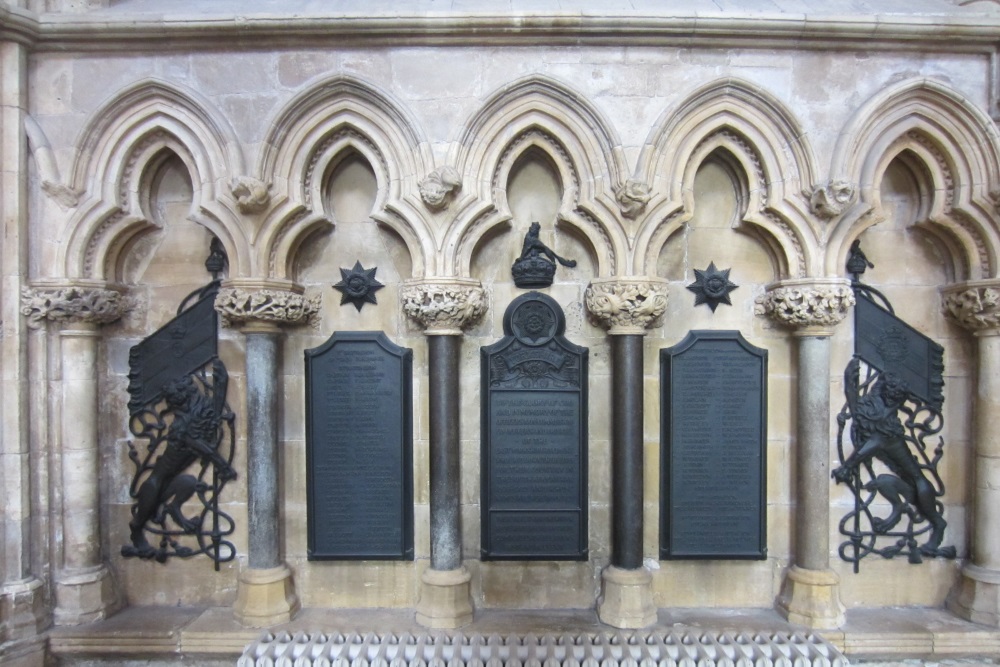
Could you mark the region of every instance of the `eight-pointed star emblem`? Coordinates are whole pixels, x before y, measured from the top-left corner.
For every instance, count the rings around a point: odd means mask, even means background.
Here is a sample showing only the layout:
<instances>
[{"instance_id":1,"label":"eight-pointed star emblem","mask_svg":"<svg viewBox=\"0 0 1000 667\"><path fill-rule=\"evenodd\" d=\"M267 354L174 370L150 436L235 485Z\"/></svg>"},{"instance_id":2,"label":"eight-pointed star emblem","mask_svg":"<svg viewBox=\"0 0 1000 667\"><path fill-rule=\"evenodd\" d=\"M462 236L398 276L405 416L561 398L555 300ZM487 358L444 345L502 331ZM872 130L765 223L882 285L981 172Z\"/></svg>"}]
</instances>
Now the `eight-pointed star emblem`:
<instances>
[{"instance_id":1,"label":"eight-pointed star emblem","mask_svg":"<svg viewBox=\"0 0 1000 667\"><path fill-rule=\"evenodd\" d=\"M377 268L365 269L361 266L360 261L356 261L353 269L339 268L343 279L332 287L342 292L341 304L352 303L360 311L365 303L377 304L374 292L385 286L374 279Z\"/></svg>"},{"instance_id":2,"label":"eight-pointed star emblem","mask_svg":"<svg viewBox=\"0 0 1000 667\"><path fill-rule=\"evenodd\" d=\"M739 286L729 281L730 269L718 270L711 261L709 267L703 271L695 269L696 281L686 287L696 294L695 306L707 303L714 313L719 303L724 303L728 305L733 305L728 294Z\"/></svg>"}]
</instances>

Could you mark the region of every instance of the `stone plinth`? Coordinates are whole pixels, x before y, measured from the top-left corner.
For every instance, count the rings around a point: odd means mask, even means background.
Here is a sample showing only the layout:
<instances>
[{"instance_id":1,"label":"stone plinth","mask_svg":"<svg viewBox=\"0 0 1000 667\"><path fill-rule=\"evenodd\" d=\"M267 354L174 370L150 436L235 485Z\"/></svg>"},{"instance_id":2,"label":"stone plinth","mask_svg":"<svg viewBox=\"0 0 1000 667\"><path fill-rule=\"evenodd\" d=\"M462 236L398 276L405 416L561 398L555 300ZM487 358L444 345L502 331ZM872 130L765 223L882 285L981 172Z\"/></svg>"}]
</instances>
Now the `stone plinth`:
<instances>
[{"instance_id":1,"label":"stone plinth","mask_svg":"<svg viewBox=\"0 0 1000 667\"><path fill-rule=\"evenodd\" d=\"M784 580L781 593L776 601L775 608L782 616L792 623L818 629L836 629L845 623L845 606L840 602L839 589L839 577L831 570L809 570L792 565Z\"/></svg>"},{"instance_id":2,"label":"stone plinth","mask_svg":"<svg viewBox=\"0 0 1000 667\"><path fill-rule=\"evenodd\" d=\"M444 570L426 569L421 578L421 596L416 609L416 621L429 628L446 629L458 628L471 623L473 619L473 609L471 601L471 576L464 567L452 570Z\"/></svg>"},{"instance_id":3,"label":"stone plinth","mask_svg":"<svg viewBox=\"0 0 1000 667\"><path fill-rule=\"evenodd\" d=\"M598 616L603 623L617 628L636 629L648 626L656 621L656 610L652 597L652 574L644 568L636 569L625 569L609 566L602 572L602 592L597 604Z\"/></svg>"},{"instance_id":4,"label":"stone plinth","mask_svg":"<svg viewBox=\"0 0 1000 667\"><path fill-rule=\"evenodd\" d=\"M238 621L245 626L261 628L289 622L299 609L299 602L295 593L292 572L286 565L282 564L277 567L266 569L249 568L240 573L237 599L234 605L234 613Z\"/></svg>"}]
</instances>

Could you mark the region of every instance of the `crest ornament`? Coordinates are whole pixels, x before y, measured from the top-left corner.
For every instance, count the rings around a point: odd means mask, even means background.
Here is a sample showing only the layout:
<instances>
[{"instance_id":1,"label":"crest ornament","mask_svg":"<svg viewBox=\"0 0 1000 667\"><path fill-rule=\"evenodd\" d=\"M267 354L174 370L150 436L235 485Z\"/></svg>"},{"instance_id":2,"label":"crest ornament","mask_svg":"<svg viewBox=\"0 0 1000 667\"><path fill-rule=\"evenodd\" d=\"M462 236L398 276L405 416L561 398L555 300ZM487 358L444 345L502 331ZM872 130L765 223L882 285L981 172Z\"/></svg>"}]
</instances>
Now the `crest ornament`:
<instances>
[{"instance_id":1,"label":"crest ornament","mask_svg":"<svg viewBox=\"0 0 1000 667\"><path fill-rule=\"evenodd\" d=\"M695 306L707 303L713 313L721 302L732 306L729 293L739 287L728 279L731 269L718 270L711 261L709 267L703 271L695 269L696 279L694 283L687 285L688 289L696 294Z\"/></svg>"},{"instance_id":2,"label":"crest ornament","mask_svg":"<svg viewBox=\"0 0 1000 667\"><path fill-rule=\"evenodd\" d=\"M540 240L540 223L532 222L523 240L521 256L512 265L512 274L516 287L531 289L549 287L553 282L557 262L568 268L576 267L576 261L563 258L550 249L547 245Z\"/></svg>"},{"instance_id":3,"label":"crest ornament","mask_svg":"<svg viewBox=\"0 0 1000 667\"><path fill-rule=\"evenodd\" d=\"M375 279L376 267L369 269L364 269L358 260L352 269L339 268L343 279L332 286L342 293L341 304L352 303L359 312L365 303L378 304L374 292L385 286Z\"/></svg>"}]
</instances>

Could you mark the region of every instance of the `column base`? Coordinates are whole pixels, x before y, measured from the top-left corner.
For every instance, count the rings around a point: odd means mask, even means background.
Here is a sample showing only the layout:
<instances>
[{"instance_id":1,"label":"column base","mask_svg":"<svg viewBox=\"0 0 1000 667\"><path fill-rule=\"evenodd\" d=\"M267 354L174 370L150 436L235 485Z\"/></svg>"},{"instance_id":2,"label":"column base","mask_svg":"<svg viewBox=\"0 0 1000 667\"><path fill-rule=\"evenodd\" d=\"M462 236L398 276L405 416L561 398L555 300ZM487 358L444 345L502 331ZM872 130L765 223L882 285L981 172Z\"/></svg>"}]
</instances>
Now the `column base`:
<instances>
[{"instance_id":1,"label":"column base","mask_svg":"<svg viewBox=\"0 0 1000 667\"><path fill-rule=\"evenodd\" d=\"M1000 571L980 567L970 563L963 567L960 578L949 595L945 605L950 611L960 617L973 622L1000 628Z\"/></svg>"},{"instance_id":2,"label":"column base","mask_svg":"<svg viewBox=\"0 0 1000 667\"><path fill-rule=\"evenodd\" d=\"M60 626L75 626L103 620L114 614L120 607L120 599L115 588L114 582L107 568L103 565L85 571L71 570L62 572L55 581L55 592L56 604L54 612L54 623Z\"/></svg>"},{"instance_id":3,"label":"column base","mask_svg":"<svg viewBox=\"0 0 1000 667\"><path fill-rule=\"evenodd\" d=\"M463 567L453 570L442 571L428 568L421 576L421 590L416 612L416 622L426 627L438 629L454 629L471 623L473 619L473 607L471 597L471 574Z\"/></svg>"},{"instance_id":4,"label":"column base","mask_svg":"<svg viewBox=\"0 0 1000 667\"><path fill-rule=\"evenodd\" d=\"M602 572L602 592L597 604L598 618L604 623L613 627L625 629L639 629L653 624L657 617L656 609L652 597L652 574L644 568L629 570L609 566Z\"/></svg>"},{"instance_id":5,"label":"column base","mask_svg":"<svg viewBox=\"0 0 1000 667\"><path fill-rule=\"evenodd\" d=\"M786 575L781 592L775 604L776 611L791 623L817 629L837 629L845 623L845 606L840 602L839 589L839 577L831 570L808 570L791 565Z\"/></svg>"},{"instance_id":6,"label":"column base","mask_svg":"<svg viewBox=\"0 0 1000 667\"><path fill-rule=\"evenodd\" d=\"M239 623L247 627L263 628L290 622L301 606L295 592L292 573L286 564L274 568L262 569L246 568L239 574L237 598L234 604L234 614Z\"/></svg>"},{"instance_id":7,"label":"column base","mask_svg":"<svg viewBox=\"0 0 1000 667\"><path fill-rule=\"evenodd\" d=\"M37 636L47 628L49 624L41 581L33 577L18 581L5 583L0 589L0 644L6 645L7 643Z\"/></svg>"}]
</instances>

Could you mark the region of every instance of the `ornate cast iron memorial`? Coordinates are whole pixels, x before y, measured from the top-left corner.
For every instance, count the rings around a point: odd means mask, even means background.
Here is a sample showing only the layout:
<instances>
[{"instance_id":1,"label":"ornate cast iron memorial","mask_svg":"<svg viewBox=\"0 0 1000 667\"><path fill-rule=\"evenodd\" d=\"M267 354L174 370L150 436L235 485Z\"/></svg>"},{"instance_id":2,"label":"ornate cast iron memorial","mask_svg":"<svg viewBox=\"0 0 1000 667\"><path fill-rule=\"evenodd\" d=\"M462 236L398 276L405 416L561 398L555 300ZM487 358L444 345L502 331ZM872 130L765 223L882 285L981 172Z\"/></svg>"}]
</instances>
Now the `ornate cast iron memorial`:
<instances>
[{"instance_id":1,"label":"ornate cast iron memorial","mask_svg":"<svg viewBox=\"0 0 1000 667\"><path fill-rule=\"evenodd\" d=\"M766 557L766 407L767 351L749 344L738 331L691 331L679 344L661 351L661 559L762 559Z\"/></svg>"},{"instance_id":2,"label":"ornate cast iron memorial","mask_svg":"<svg viewBox=\"0 0 1000 667\"><path fill-rule=\"evenodd\" d=\"M412 560L414 556L413 535L412 428L412 351L393 344L382 332L335 332L325 344L305 352L308 533L308 559L315 560L379 559L388 560Z\"/></svg>"},{"instance_id":3,"label":"ornate cast iron memorial","mask_svg":"<svg viewBox=\"0 0 1000 667\"><path fill-rule=\"evenodd\" d=\"M553 283L557 262L568 268L576 267L576 261L563 258L558 255L540 240L540 223L532 222L522 244L521 256L512 264L512 277L517 287L531 289L549 287Z\"/></svg>"},{"instance_id":4,"label":"ornate cast iron memorial","mask_svg":"<svg viewBox=\"0 0 1000 667\"><path fill-rule=\"evenodd\" d=\"M845 369L844 383L846 402L839 414L837 443L840 465L831 474L838 483L846 483L854 495L854 507L840 520L840 532L847 537L838 550L843 560L853 563L857 573L861 559L873 553L889 559L905 551L910 563L920 563L924 557L956 558L955 547L941 547L946 526L941 498L946 490L937 469L944 450L942 431L943 348L896 316L887 298L876 289L861 282L861 275L872 266L855 240L847 264L857 302L855 310L855 354Z\"/></svg>"},{"instance_id":5,"label":"ornate cast iron memorial","mask_svg":"<svg viewBox=\"0 0 1000 667\"><path fill-rule=\"evenodd\" d=\"M134 501L130 526L131 544L121 547L122 556L156 560L162 563L175 556L185 558L205 553L215 561L215 567L236 557L235 546L227 539L235 530L233 519L219 508L219 498L225 484L238 476L232 465L235 447L234 415L226 403L228 373L218 355L218 319L214 304L226 259L220 243L214 238L206 266L214 278L209 284L186 297L172 320L130 350L129 394L130 430L137 440L147 443L144 449L129 441L129 456L137 468L129 490Z\"/></svg>"},{"instance_id":6,"label":"ornate cast iron memorial","mask_svg":"<svg viewBox=\"0 0 1000 667\"><path fill-rule=\"evenodd\" d=\"M481 463L482 515L482 560L586 560L588 556L587 453L587 349L571 343L564 337L565 317L556 300L537 292L530 292L515 299L504 314L504 337L493 345L482 348L482 459Z\"/></svg>"}]
</instances>

